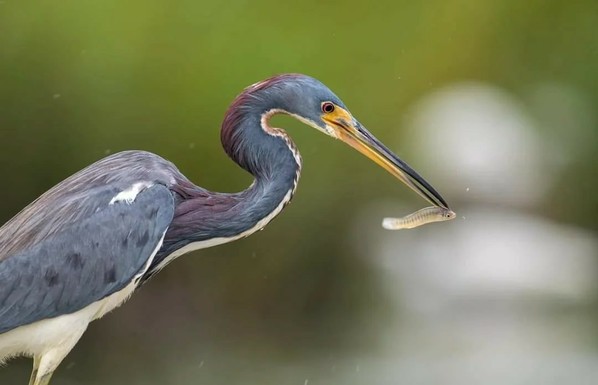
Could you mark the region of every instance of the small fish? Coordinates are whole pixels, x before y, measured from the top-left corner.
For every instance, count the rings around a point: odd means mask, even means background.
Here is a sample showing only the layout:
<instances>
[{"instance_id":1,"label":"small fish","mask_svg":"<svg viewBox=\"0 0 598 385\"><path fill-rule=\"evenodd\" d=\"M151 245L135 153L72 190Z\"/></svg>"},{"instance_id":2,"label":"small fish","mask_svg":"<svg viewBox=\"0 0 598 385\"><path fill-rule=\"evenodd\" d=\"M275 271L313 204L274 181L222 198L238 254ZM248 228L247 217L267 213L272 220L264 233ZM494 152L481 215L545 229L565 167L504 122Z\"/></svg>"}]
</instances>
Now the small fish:
<instances>
[{"instance_id":1,"label":"small fish","mask_svg":"<svg viewBox=\"0 0 598 385\"><path fill-rule=\"evenodd\" d=\"M409 229L430 223L450 220L456 218L456 213L449 209L435 206L431 206L419 210L413 213L400 218L384 218L382 225L385 229L392 230Z\"/></svg>"}]
</instances>

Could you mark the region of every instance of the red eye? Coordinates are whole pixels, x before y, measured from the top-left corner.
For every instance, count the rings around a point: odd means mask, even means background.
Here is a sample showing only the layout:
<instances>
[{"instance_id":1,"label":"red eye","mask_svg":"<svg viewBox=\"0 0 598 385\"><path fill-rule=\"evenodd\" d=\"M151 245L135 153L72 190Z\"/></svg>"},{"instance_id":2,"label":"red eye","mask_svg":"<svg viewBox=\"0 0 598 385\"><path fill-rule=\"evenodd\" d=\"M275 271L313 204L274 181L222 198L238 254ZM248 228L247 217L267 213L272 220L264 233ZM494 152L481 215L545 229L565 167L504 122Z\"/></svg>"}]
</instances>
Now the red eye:
<instances>
[{"instance_id":1,"label":"red eye","mask_svg":"<svg viewBox=\"0 0 598 385\"><path fill-rule=\"evenodd\" d=\"M329 102L324 102L322 105L322 111L325 113L332 113L335 109L335 105Z\"/></svg>"}]
</instances>

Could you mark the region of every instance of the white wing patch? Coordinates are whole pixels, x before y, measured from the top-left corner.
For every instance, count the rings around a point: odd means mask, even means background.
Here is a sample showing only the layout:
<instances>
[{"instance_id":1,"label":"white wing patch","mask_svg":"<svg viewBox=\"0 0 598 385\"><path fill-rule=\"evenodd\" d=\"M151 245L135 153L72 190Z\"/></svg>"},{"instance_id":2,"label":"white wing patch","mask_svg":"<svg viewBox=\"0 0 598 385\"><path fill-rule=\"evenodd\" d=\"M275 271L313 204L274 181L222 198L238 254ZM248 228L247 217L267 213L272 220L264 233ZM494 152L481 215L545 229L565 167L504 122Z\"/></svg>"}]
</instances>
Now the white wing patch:
<instances>
[{"instance_id":1,"label":"white wing patch","mask_svg":"<svg viewBox=\"0 0 598 385\"><path fill-rule=\"evenodd\" d=\"M112 198L109 204L111 205L118 202L123 202L129 204L133 203L136 197L140 192L149 187L152 186L152 183L146 182L139 182L134 184L128 189L122 191Z\"/></svg>"}]
</instances>

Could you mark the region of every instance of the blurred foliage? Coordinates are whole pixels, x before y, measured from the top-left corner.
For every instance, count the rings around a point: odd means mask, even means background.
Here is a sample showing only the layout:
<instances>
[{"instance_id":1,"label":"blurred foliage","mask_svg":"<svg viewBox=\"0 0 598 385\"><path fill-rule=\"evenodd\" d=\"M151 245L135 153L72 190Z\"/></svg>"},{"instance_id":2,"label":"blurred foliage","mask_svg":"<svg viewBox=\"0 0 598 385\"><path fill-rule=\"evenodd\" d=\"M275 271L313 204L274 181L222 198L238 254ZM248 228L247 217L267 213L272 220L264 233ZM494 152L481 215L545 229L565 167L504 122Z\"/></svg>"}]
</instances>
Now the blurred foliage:
<instances>
[{"instance_id":1,"label":"blurred foliage","mask_svg":"<svg viewBox=\"0 0 598 385\"><path fill-rule=\"evenodd\" d=\"M3 183L0 217L3 223L52 185L100 157L125 149L148 149L169 159L198 184L217 191L243 190L252 179L227 158L219 144L219 124L228 103L243 87L279 72L301 72L317 77L333 89L363 123L383 141L401 136L401 123L411 104L427 92L455 81L476 80L496 84L525 99L529 87L544 81L562 82L582 90L594 106L598 104L598 2L467 0L429 1L304 1L300 2L248 1L64 0L60 1L0 0L0 173ZM93 326L56 374L56 384L67 380L108 384L169 382L168 373L178 354L217 357L262 355L292 362L294 356L312 357L315 350L324 356L375 344L378 323L392 322L385 315L385 301L367 255L359 255L347 245L349 220L356 208L370 201L398 196L418 204L418 198L360 155L287 118L276 118L277 124L287 128L302 151L305 166L298 193L292 205L264 231L247 239L180 259L148 284L124 307ZM596 173L598 143L592 143L593 155L572 165L544 208L553 217L597 229L598 202ZM0 370L0 383L24 383L29 360ZM223 383L238 383L224 365L210 369ZM409 143L402 143L396 152L410 156ZM181 374L180 382L197 383Z\"/></svg>"}]
</instances>

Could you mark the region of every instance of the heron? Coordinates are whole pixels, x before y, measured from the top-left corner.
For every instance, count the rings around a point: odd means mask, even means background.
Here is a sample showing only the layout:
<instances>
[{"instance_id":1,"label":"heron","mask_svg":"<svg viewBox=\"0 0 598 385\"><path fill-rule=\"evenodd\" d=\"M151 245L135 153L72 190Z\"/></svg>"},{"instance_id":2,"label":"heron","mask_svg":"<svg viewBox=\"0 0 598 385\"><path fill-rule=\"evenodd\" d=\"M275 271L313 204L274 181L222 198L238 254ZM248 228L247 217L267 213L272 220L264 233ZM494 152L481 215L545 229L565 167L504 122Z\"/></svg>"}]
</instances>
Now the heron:
<instances>
[{"instance_id":1,"label":"heron","mask_svg":"<svg viewBox=\"0 0 598 385\"><path fill-rule=\"evenodd\" d=\"M448 208L446 201L428 182L378 140L355 119L341 100L319 80L303 74L282 74L263 80L244 89L229 106L221 126L221 143L228 156L255 179L250 186L241 192L231 193L214 192L196 185L181 173L174 164L155 154L143 151L124 151L103 158L62 181L37 198L0 228L0 361L20 355L34 358L29 385L47 385L58 366L82 336L89 324L124 303L141 285L175 259L183 254L244 238L263 228L287 206L296 191L302 165L301 157L294 143L284 130L270 125L270 118L277 114L289 115L333 138L343 141L375 162L435 206Z\"/></svg>"}]
</instances>

